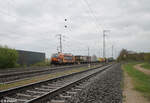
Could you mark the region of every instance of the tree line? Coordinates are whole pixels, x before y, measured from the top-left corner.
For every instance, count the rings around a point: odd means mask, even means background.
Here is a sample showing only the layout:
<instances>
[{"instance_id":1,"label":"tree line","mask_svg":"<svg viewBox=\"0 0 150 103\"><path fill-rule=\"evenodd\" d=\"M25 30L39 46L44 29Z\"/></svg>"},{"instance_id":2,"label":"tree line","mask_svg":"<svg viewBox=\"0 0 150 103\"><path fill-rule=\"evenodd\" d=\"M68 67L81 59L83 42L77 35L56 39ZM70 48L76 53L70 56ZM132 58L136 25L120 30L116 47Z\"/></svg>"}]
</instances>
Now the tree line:
<instances>
[{"instance_id":1,"label":"tree line","mask_svg":"<svg viewBox=\"0 0 150 103\"><path fill-rule=\"evenodd\" d=\"M123 61L142 61L149 62L150 64L150 53L138 53L126 50L127 49L122 49L117 59L117 61L120 61L118 62Z\"/></svg>"}]
</instances>

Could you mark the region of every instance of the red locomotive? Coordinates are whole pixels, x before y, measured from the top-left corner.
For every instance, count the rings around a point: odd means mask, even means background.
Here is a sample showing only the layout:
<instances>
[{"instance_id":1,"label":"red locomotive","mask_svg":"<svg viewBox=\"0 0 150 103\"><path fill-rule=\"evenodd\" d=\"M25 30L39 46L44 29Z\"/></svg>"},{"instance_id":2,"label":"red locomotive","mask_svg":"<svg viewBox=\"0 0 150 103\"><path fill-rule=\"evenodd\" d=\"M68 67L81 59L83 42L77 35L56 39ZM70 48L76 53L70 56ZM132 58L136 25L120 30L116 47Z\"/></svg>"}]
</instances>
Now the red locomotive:
<instances>
[{"instance_id":1,"label":"red locomotive","mask_svg":"<svg viewBox=\"0 0 150 103\"><path fill-rule=\"evenodd\" d=\"M51 60L51 64L74 64L75 62L75 58L72 54L68 53L56 53L52 55Z\"/></svg>"}]
</instances>

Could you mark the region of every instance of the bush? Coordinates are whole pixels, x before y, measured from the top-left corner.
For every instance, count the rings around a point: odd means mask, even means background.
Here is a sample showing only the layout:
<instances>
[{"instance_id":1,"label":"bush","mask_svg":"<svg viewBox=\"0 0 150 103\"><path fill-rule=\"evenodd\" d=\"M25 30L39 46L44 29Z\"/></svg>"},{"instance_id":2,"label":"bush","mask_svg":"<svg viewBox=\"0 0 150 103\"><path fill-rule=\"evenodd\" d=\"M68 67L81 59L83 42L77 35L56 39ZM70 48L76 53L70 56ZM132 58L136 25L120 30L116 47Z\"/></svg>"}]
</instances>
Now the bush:
<instances>
[{"instance_id":1,"label":"bush","mask_svg":"<svg viewBox=\"0 0 150 103\"><path fill-rule=\"evenodd\" d=\"M31 65L34 66L50 66L50 62L46 61L42 61L44 62L39 62L35 64Z\"/></svg>"},{"instance_id":2,"label":"bush","mask_svg":"<svg viewBox=\"0 0 150 103\"><path fill-rule=\"evenodd\" d=\"M145 61L149 63L150 63L150 53L145 53L144 58Z\"/></svg>"},{"instance_id":3,"label":"bush","mask_svg":"<svg viewBox=\"0 0 150 103\"><path fill-rule=\"evenodd\" d=\"M18 52L14 49L9 48L6 46L0 46L0 68L12 68L18 66L17 62L18 56Z\"/></svg>"}]
</instances>

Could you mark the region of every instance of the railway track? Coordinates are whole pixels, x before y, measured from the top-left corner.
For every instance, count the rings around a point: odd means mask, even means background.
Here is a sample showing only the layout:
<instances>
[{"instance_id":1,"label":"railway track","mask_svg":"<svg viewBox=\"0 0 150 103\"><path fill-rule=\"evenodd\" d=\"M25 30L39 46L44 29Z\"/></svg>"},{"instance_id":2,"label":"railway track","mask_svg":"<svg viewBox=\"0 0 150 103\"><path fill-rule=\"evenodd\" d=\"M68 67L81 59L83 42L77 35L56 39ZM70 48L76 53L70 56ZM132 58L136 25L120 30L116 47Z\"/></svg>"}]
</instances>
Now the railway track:
<instances>
[{"instance_id":1,"label":"railway track","mask_svg":"<svg viewBox=\"0 0 150 103\"><path fill-rule=\"evenodd\" d=\"M37 71L43 69L52 69L61 68L68 67L79 66L79 64L76 64L75 65L71 65L61 66L56 65L55 67L55 65L51 66L38 67L34 66L36 67L32 66L34 67L19 68L10 68L6 69L2 70L4 69L0 70L0 75L3 74L16 73L30 71ZM81 65L87 65L85 64L80 64Z\"/></svg>"},{"instance_id":2,"label":"railway track","mask_svg":"<svg viewBox=\"0 0 150 103\"><path fill-rule=\"evenodd\" d=\"M71 65L58 65L44 66L45 67L41 66L36 66L26 67L22 68L24 67L20 68L12 68L4 69L0 69L0 75L6 74L19 73L23 72L36 71L46 69L53 69L66 68L78 66L83 65L88 65L86 64L73 64ZM99 64L101 63L92 63L90 64L95 65Z\"/></svg>"},{"instance_id":3,"label":"railway track","mask_svg":"<svg viewBox=\"0 0 150 103\"><path fill-rule=\"evenodd\" d=\"M71 69L83 67L87 67L88 65L83 64L83 65L68 66L60 67L50 68L46 68L40 69L42 68L38 69L34 70L35 69L31 70L24 70L22 71L8 72L9 73L5 72L6 73L2 72L0 75L0 84L6 84L11 83L22 80L27 79L31 79L29 78L34 77L36 76L48 74L53 73L64 71Z\"/></svg>"},{"instance_id":4,"label":"railway track","mask_svg":"<svg viewBox=\"0 0 150 103\"><path fill-rule=\"evenodd\" d=\"M67 75L44 81L39 82L31 84L29 84L25 86L18 87L3 91L0 92L0 102L3 103L42 103L65 103L65 99L66 100L70 98L78 92L76 91L80 91L82 88L80 85L81 82L83 82L89 78L107 69L113 65L106 65L108 66L99 67L80 72Z\"/></svg>"}]
</instances>

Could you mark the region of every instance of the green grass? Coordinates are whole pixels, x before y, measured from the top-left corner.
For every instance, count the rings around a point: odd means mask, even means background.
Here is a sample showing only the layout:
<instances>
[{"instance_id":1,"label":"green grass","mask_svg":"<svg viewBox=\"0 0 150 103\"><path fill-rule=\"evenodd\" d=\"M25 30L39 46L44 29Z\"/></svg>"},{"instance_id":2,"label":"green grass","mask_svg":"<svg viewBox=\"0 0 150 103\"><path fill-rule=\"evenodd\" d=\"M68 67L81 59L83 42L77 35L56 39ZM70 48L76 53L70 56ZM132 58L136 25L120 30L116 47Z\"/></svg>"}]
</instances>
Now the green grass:
<instances>
[{"instance_id":1,"label":"green grass","mask_svg":"<svg viewBox=\"0 0 150 103\"><path fill-rule=\"evenodd\" d=\"M144 97L148 98L150 101L150 75L147 75L142 72L139 71L134 68L134 65L137 63L131 63L127 64L124 64L123 67L124 69L128 74L130 76L134 79L133 80L134 89L142 93Z\"/></svg>"},{"instance_id":2,"label":"green grass","mask_svg":"<svg viewBox=\"0 0 150 103\"><path fill-rule=\"evenodd\" d=\"M144 63L140 66L146 69L149 69L150 71L150 63Z\"/></svg>"}]
</instances>

